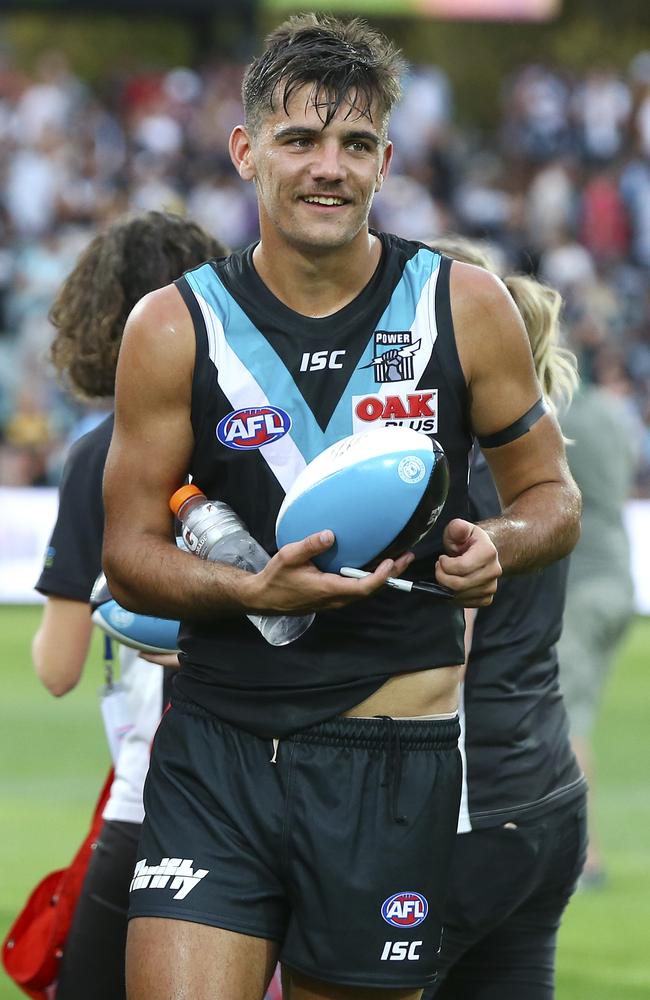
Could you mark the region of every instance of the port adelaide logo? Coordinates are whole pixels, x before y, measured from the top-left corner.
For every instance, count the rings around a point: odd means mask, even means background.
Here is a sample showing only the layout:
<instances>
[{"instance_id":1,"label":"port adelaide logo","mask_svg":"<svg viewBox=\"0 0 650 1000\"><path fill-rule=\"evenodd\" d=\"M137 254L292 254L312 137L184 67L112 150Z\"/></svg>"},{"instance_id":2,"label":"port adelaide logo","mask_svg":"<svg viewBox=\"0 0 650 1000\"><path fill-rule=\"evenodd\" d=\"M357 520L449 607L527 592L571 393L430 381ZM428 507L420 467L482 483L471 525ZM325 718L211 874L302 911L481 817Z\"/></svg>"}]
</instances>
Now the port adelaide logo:
<instances>
[{"instance_id":1,"label":"port adelaide logo","mask_svg":"<svg viewBox=\"0 0 650 1000\"><path fill-rule=\"evenodd\" d=\"M413 379L413 357L421 345L421 340L413 341L412 331L376 331L374 337L375 355L370 363L361 368L374 368L374 379L377 384L392 382L408 381Z\"/></svg>"},{"instance_id":2,"label":"port adelaide logo","mask_svg":"<svg viewBox=\"0 0 650 1000\"><path fill-rule=\"evenodd\" d=\"M393 927L404 929L414 928L425 920L428 912L428 904L426 898L419 893L401 891L387 898L381 906L381 914L384 920Z\"/></svg>"},{"instance_id":3,"label":"port adelaide logo","mask_svg":"<svg viewBox=\"0 0 650 1000\"><path fill-rule=\"evenodd\" d=\"M270 405L265 406L244 408L232 411L223 418L216 427L216 434L220 442L229 448L236 450L246 450L259 449L287 434L291 427L291 416L281 408Z\"/></svg>"}]
</instances>

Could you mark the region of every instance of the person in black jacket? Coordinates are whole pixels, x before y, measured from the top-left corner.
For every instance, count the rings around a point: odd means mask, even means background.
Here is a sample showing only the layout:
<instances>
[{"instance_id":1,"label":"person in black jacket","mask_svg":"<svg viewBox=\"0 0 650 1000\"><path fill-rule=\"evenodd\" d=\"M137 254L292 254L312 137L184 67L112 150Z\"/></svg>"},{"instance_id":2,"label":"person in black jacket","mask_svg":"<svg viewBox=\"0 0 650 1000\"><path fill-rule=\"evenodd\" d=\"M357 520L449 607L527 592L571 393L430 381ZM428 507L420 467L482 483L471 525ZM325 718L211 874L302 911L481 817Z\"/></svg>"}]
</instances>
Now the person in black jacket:
<instances>
[{"instance_id":1,"label":"person in black jacket","mask_svg":"<svg viewBox=\"0 0 650 1000\"><path fill-rule=\"evenodd\" d=\"M50 355L63 382L80 398L112 403L116 365L126 318L141 296L171 281L185 269L224 252L223 247L194 222L172 214L153 211L117 221L93 239L62 286L50 312L56 332ZM136 848L143 815L142 788L148 764L149 747L163 708L162 668L139 658L135 650L121 649L121 670L133 726L122 742L103 825L88 870L62 960L57 1000L118 1000L125 995L124 964L128 891L136 858ZM100 571L104 524L102 477L113 426L112 414L72 445L61 478L58 514L36 589L46 597L41 623L31 645L37 677L54 696L63 696L78 683L85 665L93 627L88 602L93 585Z\"/></svg>"},{"instance_id":2,"label":"person in black jacket","mask_svg":"<svg viewBox=\"0 0 650 1000\"><path fill-rule=\"evenodd\" d=\"M424 996L428 1000L550 1000L554 995L555 948L558 927L583 865L586 851L586 783L569 742L568 721L559 686L557 643L561 631L569 559L565 558L537 572L502 578L491 606L466 612L468 657L461 697L461 747L464 758L464 776L458 830L445 911L438 981ZM549 408L570 399L578 380L573 354L558 345L560 294L530 277L518 275L503 279L525 322L539 379ZM475 445L469 490L472 519L482 520L499 514L501 504L482 449ZM433 241L436 248L454 258L494 270L482 247L460 238Z\"/></svg>"}]
</instances>

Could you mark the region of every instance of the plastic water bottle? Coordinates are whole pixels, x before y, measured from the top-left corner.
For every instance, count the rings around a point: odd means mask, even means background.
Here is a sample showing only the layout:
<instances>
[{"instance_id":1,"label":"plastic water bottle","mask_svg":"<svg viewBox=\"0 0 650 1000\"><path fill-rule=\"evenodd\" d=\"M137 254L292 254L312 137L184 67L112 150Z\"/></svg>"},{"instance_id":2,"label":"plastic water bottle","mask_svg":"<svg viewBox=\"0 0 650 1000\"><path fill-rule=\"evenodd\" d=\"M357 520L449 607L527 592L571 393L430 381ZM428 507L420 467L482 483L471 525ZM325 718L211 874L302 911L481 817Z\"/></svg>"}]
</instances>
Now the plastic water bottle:
<instances>
[{"instance_id":1,"label":"plastic water bottle","mask_svg":"<svg viewBox=\"0 0 650 1000\"><path fill-rule=\"evenodd\" d=\"M257 573L270 561L270 557L262 547L250 534L238 515L225 502L208 500L203 492L195 485L185 485L175 492L170 499L169 504L171 509L181 522L183 539L189 551L206 560L222 562L248 572ZM312 613L304 616L292 616L248 615L249 620L257 627L266 641L275 646L285 645L295 640L307 630L316 616Z\"/></svg>"}]
</instances>

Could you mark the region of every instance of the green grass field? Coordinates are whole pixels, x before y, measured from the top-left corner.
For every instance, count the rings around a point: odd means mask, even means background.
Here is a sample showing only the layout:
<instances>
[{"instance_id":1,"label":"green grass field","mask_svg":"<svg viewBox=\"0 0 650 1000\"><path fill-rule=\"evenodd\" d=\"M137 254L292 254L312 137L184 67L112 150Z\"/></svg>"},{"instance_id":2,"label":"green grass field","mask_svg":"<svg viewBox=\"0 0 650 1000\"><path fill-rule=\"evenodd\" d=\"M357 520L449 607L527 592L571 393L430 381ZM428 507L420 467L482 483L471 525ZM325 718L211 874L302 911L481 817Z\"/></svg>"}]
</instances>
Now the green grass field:
<instances>
[{"instance_id":1,"label":"green grass field","mask_svg":"<svg viewBox=\"0 0 650 1000\"><path fill-rule=\"evenodd\" d=\"M98 642L80 688L56 701L41 688L32 672L28 647L41 611L36 607L0 607L0 630L5 694L0 707L0 747L3 763L0 799L2 866L0 881L0 931L3 936L29 891L45 873L68 862L86 831L94 801L108 767L108 756L101 727L97 693L102 681L101 659ZM607 889L575 896L567 913L560 940L557 1000L648 1000L650 993L650 758L647 733L650 716L650 619L638 619L630 632L609 685L598 732L599 794L597 813L610 877ZM22 995L0 971L0 1000L15 1000Z\"/></svg>"}]
</instances>

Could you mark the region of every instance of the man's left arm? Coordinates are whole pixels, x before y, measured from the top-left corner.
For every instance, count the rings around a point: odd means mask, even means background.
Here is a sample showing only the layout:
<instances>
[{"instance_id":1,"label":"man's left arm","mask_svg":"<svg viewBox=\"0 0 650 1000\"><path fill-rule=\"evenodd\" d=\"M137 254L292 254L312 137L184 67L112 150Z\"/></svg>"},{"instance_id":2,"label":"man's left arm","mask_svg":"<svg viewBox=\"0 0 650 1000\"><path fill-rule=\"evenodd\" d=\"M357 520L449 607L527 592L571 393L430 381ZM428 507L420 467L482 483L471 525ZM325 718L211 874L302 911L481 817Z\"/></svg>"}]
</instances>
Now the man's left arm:
<instances>
[{"instance_id":1,"label":"man's left arm","mask_svg":"<svg viewBox=\"0 0 650 1000\"><path fill-rule=\"evenodd\" d=\"M502 571L511 574L525 572L545 566L570 552L578 539L581 505L580 494L569 472L562 435L555 417L548 411L535 414L534 407L542 395L523 321L511 297L499 279L479 268L454 262L451 276L452 310L458 350L468 386L472 427L483 449L503 505L502 515L474 526L457 518L445 528L446 555L441 556L436 567L436 580L454 589L466 606L480 606L490 601L488 580L494 572L491 542ZM529 422L521 419L532 410L534 416Z\"/></svg>"}]
</instances>

